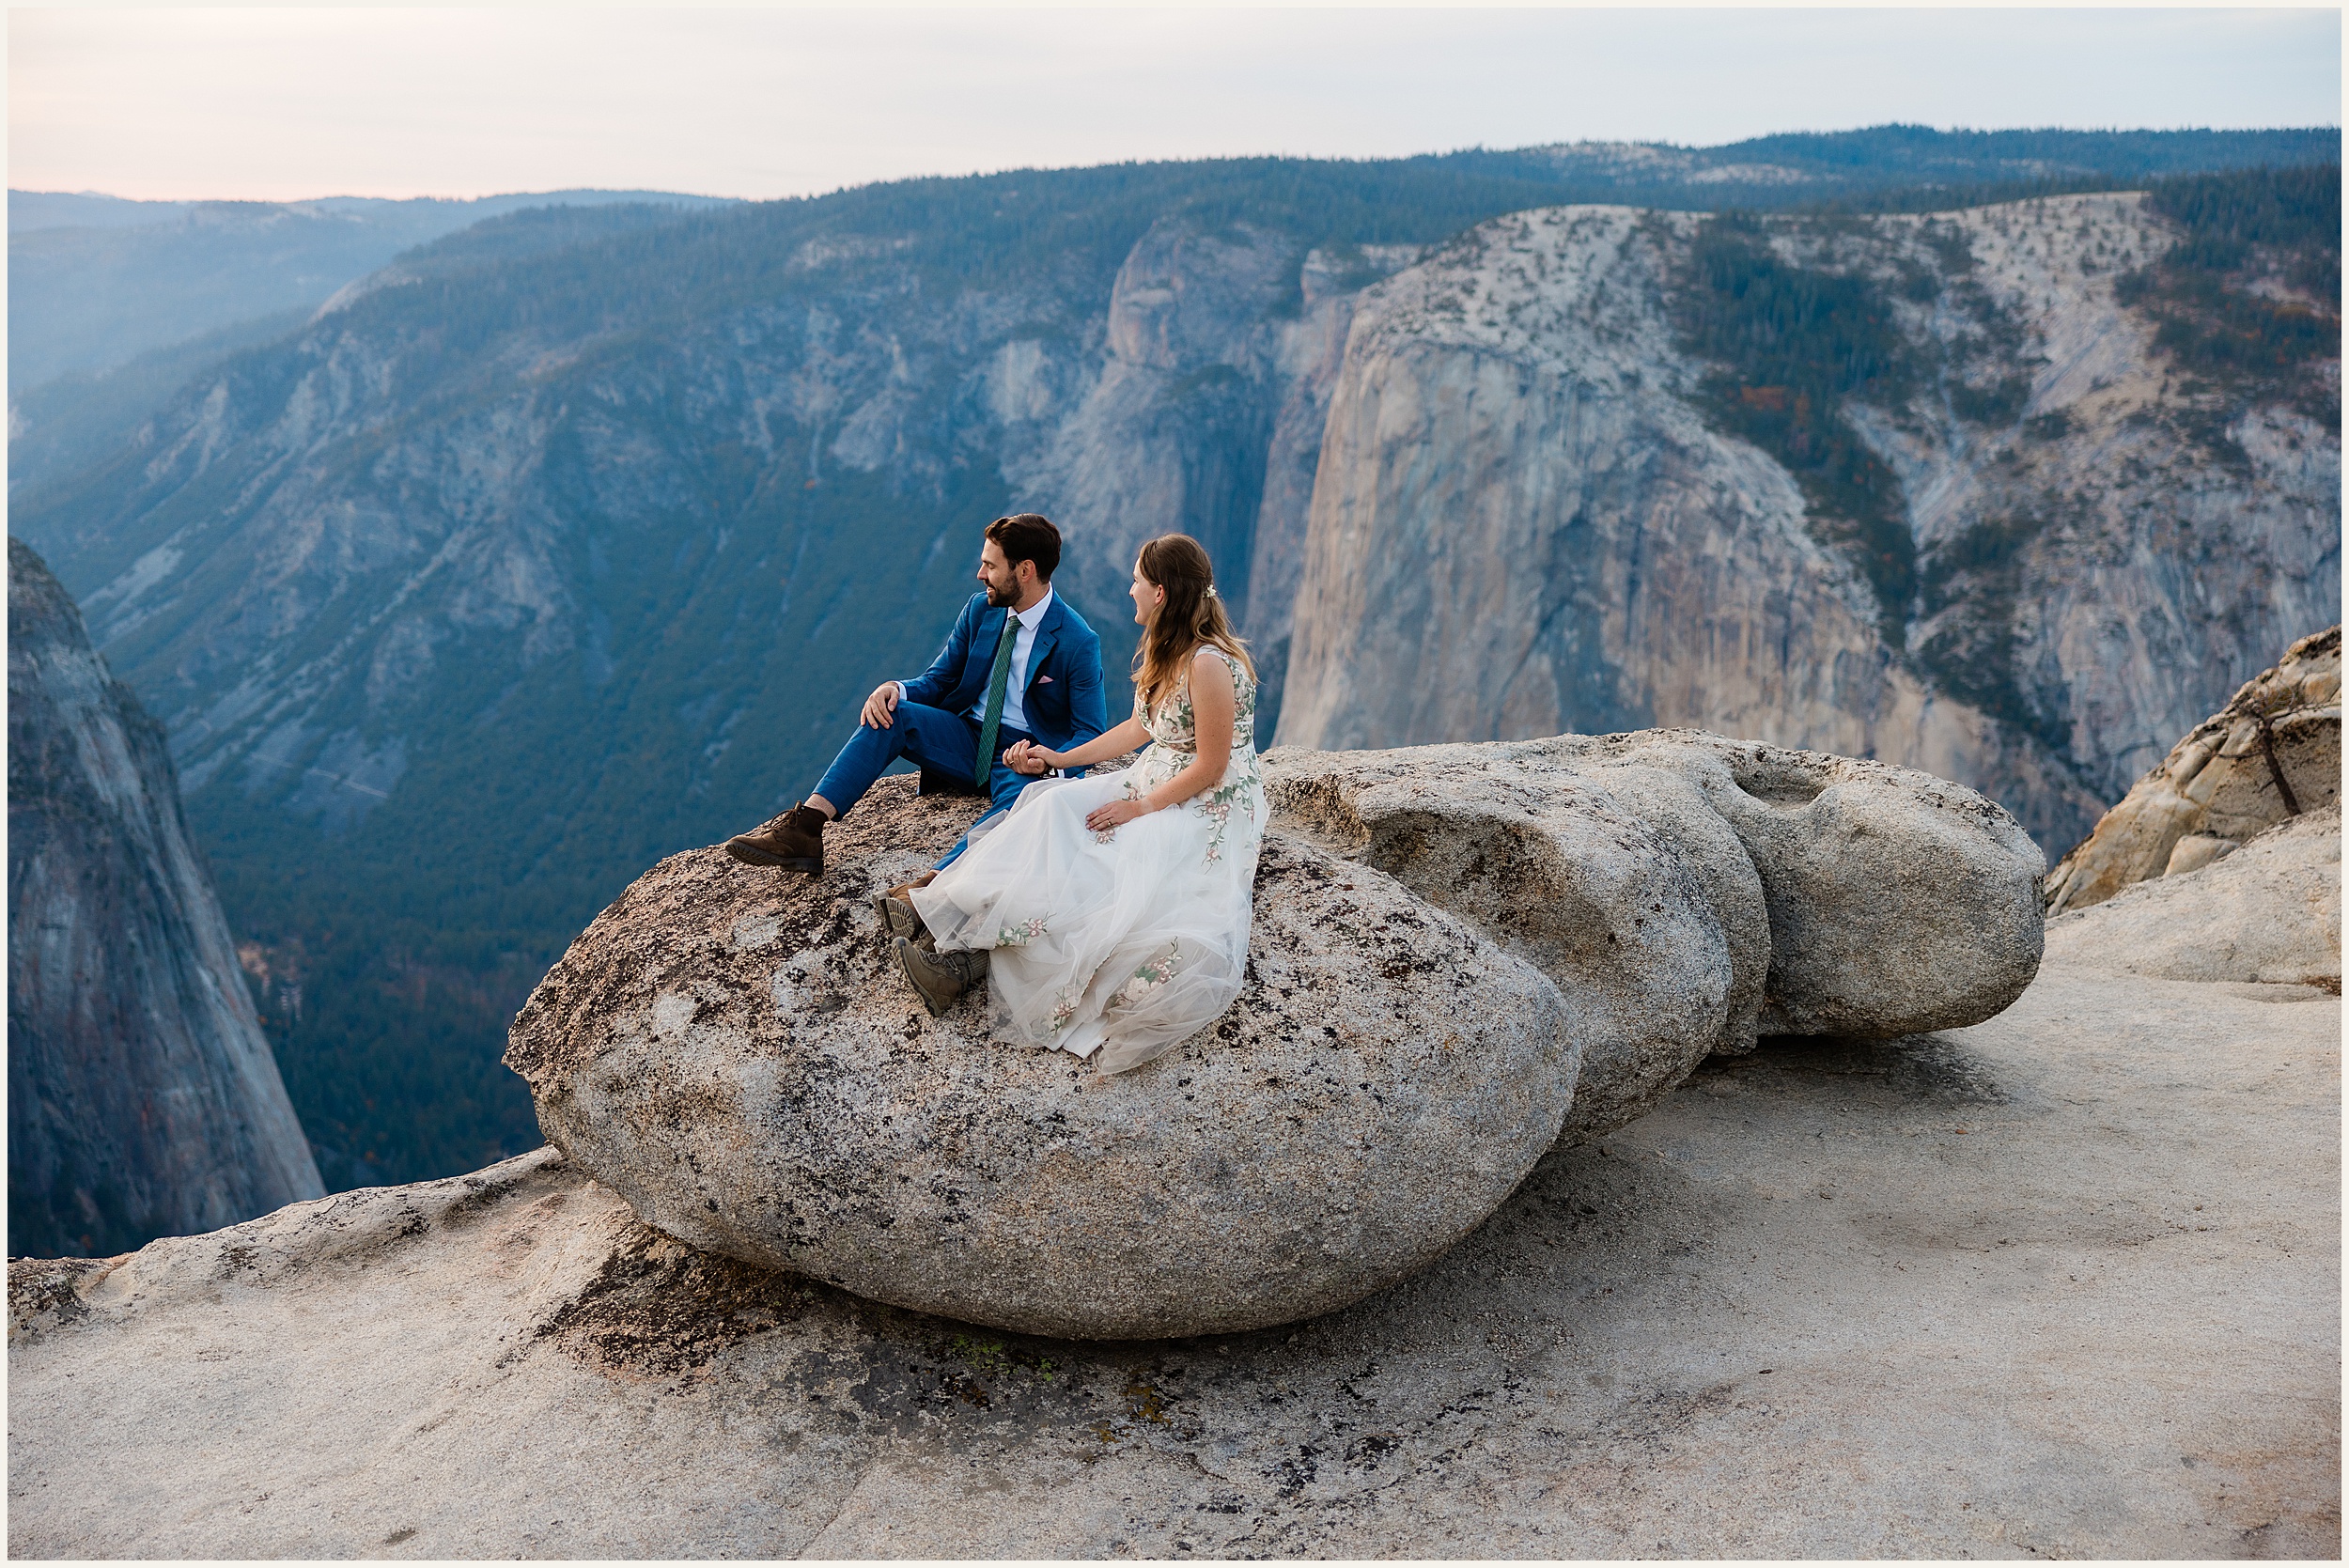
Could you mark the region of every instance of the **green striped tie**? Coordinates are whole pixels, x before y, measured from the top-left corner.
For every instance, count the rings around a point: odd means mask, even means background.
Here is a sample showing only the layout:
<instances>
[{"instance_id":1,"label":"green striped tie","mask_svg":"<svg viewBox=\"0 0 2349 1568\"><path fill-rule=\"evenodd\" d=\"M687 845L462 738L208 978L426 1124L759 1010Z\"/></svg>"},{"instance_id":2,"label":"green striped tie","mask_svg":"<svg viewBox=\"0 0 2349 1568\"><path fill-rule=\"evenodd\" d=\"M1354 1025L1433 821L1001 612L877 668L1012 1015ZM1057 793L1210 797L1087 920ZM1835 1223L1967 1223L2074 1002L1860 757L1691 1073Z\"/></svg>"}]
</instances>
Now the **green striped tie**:
<instances>
[{"instance_id":1,"label":"green striped tie","mask_svg":"<svg viewBox=\"0 0 2349 1568\"><path fill-rule=\"evenodd\" d=\"M998 735L1004 705L1014 645L1020 626L1017 616L1007 613L991 666L988 694L974 770L974 784L981 794L988 794L995 741Z\"/></svg>"}]
</instances>

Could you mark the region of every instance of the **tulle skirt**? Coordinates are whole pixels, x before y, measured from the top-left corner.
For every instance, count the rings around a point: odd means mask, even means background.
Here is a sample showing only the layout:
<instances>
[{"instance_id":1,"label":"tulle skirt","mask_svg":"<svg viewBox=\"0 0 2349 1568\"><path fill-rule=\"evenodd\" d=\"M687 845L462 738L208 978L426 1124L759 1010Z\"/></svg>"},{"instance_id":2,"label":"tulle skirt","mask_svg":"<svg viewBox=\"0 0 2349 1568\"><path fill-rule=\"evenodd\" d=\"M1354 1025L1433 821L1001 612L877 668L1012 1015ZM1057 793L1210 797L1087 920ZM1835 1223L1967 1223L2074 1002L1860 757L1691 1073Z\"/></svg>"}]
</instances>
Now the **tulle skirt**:
<instances>
[{"instance_id":1,"label":"tulle skirt","mask_svg":"<svg viewBox=\"0 0 2349 1568\"><path fill-rule=\"evenodd\" d=\"M1009 813L912 899L941 951L992 949L988 983L992 1027L1002 1039L1097 1058L1098 1070L1115 1074L1153 1059L1221 1016L1241 988L1252 915L1252 883L1266 809L1252 746L1237 751L1221 784L1181 804L1141 816L1097 836L1084 820L1097 806L1170 777L1190 758L1152 746L1130 771L1031 784Z\"/></svg>"}]
</instances>

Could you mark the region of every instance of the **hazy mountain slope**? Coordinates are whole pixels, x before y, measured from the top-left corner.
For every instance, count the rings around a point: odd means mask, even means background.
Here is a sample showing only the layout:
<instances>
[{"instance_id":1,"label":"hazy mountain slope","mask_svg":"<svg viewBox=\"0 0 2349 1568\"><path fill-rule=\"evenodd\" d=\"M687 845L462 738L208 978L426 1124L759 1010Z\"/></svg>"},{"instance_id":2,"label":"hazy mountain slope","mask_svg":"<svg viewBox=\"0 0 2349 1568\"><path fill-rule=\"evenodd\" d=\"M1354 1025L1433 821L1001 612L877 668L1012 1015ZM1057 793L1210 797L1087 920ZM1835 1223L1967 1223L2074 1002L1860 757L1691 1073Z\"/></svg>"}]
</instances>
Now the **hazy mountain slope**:
<instances>
[{"instance_id":1,"label":"hazy mountain slope","mask_svg":"<svg viewBox=\"0 0 2349 1568\"><path fill-rule=\"evenodd\" d=\"M1918 217L1780 222L1743 238L1750 287L1871 282L1881 343L1828 320L1814 324L1822 352L1874 352L1883 361L1839 423L1824 411L1812 441L1860 438L1841 517L1826 473L1809 487L1708 408L1707 368L1677 331L1708 224L1612 209L1564 209L1497 220L1375 290L1358 308L1323 446L1282 740L1330 748L1682 724L1909 763L1987 789L2059 852L2272 645L2339 613L2339 433L2276 393L2213 404L2155 349L2155 322L2117 303L2114 282L2165 253L2171 232L2138 195L2085 195ZM1729 386L1746 412L1810 396L1783 381ZM1867 516L1865 472L1897 486L1890 518ZM1874 540L1875 521L1894 523L1897 550ZM1783 313L1773 330L1797 337L1806 320Z\"/></svg>"},{"instance_id":2,"label":"hazy mountain slope","mask_svg":"<svg viewBox=\"0 0 2349 1568\"><path fill-rule=\"evenodd\" d=\"M1901 476L1857 434L1874 404L1829 375L1808 426L1802 367L1750 366L1759 404L1715 386L1675 301L1700 238L1750 272L1760 241L1693 217L1608 216L1628 249L1586 255L1604 297L1527 286L1542 342L1501 352L1447 325L1414 349L1383 303L1451 274L1452 257L1363 292L1470 225L1551 201L1559 186L1438 159L1347 165L1268 160L932 179L717 212L521 255L485 227L385 271L290 337L209 371L109 458L20 500L11 519L83 593L101 644L167 725L231 911L269 950L272 1021L294 1097L339 1181L467 1169L531 1132L527 1105L493 1063L505 1018L566 939L646 863L754 822L808 786L873 682L928 656L966 588L978 525L1008 507L1039 506L1071 531L1063 589L1101 632L1112 671L1131 648L1121 593L1135 540L1172 526L1206 537L1275 692L1307 564L1308 516L1384 483L1357 436L1372 343L1470 367L1473 392L1423 463L1494 519L1547 519L1510 586L1462 636L1575 646L1561 690L1611 691L1613 706L1511 709L1511 722L1719 698L1720 722L1816 723L1807 735L1860 750L1911 718L1944 738L1924 761L2021 794L2044 826L2095 793L2063 738L1949 683L1990 660L1932 652L1945 636L1993 637L2014 601L2002 534L1918 563ZM1991 420L2022 463L2061 441L1998 410L2035 350L1995 333L2005 308L1914 220L1846 220L1857 254L1902 256L1944 304L1901 299L1903 334L1942 310L1959 429ZM1681 532L1620 509L1605 551L1585 547L1541 494L1508 489L1558 458L1498 456L1476 421L1548 450L1570 403L1618 420L1614 464L1682 462ZM1692 662L1647 625L1626 639L1602 624L1633 578L1760 605ZM1792 240L1779 286L1869 320L1899 277L1853 304ZM1771 660L1797 662L1766 629L1812 622L1799 699L1783 713L1764 691ZM1513 623L1552 613L1541 583L1572 582L1593 632ZM2121 310L2135 354L2154 329L2153 297ZM2173 469L2190 480L2232 460L2205 443ZM1414 600L1382 584L1377 636ZM1627 402L1576 387L1637 375ZM2163 535L2149 572L2188 572ZM1879 577L1916 607L1887 616Z\"/></svg>"},{"instance_id":3,"label":"hazy mountain slope","mask_svg":"<svg viewBox=\"0 0 2349 1568\"><path fill-rule=\"evenodd\" d=\"M318 1171L258 1026L216 896L189 841L163 735L93 653L74 604L30 549L9 541L9 755L8 1250L11 1255L66 1252L101 1256L136 1248L158 1235L208 1232L322 1192Z\"/></svg>"},{"instance_id":4,"label":"hazy mountain slope","mask_svg":"<svg viewBox=\"0 0 2349 1568\"><path fill-rule=\"evenodd\" d=\"M108 458L136 438L139 427L162 409L184 385L236 353L280 339L302 327L316 307L303 306L233 324L168 347L152 349L100 374L70 372L12 394L9 401L8 479L10 491L29 490Z\"/></svg>"},{"instance_id":5,"label":"hazy mountain slope","mask_svg":"<svg viewBox=\"0 0 2349 1568\"><path fill-rule=\"evenodd\" d=\"M9 405L8 481L11 495L28 494L120 451L180 387L216 368L235 353L287 337L321 309L389 282L415 279L567 247L594 238L677 222L686 210L671 204L606 203L533 208L485 220L400 254L391 264L343 283L328 300L243 320L148 351L101 372L69 371L35 387L13 390ZM116 309L116 302L99 302L102 311Z\"/></svg>"},{"instance_id":6,"label":"hazy mountain slope","mask_svg":"<svg viewBox=\"0 0 2349 1568\"><path fill-rule=\"evenodd\" d=\"M10 189L8 193L8 225L11 235L54 228L97 228L147 226L184 216L196 203L123 198L97 192L42 192Z\"/></svg>"},{"instance_id":7,"label":"hazy mountain slope","mask_svg":"<svg viewBox=\"0 0 2349 1568\"><path fill-rule=\"evenodd\" d=\"M472 201L343 198L288 204L250 202L130 203L104 196L10 192L8 375L12 396L67 373L99 374L144 354L257 318L321 303L338 288L413 246L489 219L529 208L641 203L707 207L712 198L646 193L581 191L493 196Z\"/></svg>"}]
</instances>

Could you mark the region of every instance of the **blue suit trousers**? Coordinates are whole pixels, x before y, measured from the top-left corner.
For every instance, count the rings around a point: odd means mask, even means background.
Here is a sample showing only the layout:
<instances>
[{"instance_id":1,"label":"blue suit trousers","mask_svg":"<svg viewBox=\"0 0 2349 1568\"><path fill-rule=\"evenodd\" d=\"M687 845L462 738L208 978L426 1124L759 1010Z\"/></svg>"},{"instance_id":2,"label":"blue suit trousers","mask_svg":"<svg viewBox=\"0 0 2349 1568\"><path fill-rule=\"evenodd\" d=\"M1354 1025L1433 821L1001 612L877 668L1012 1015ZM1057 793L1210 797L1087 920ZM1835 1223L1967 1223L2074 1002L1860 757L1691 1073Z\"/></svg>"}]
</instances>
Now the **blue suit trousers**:
<instances>
[{"instance_id":1,"label":"blue suit trousers","mask_svg":"<svg viewBox=\"0 0 2349 1568\"><path fill-rule=\"evenodd\" d=\"M903 758L927 769L969 781L973 775L980 724L964 715L906 700L896 705L890 728L877 729L859 724L815 790L843 817L894 762ZM1001 725L989 773L989 807L979 820L986 823L1006 812L1036 776L1017 773L1002 761L1002 751L1034 737L1007 725ZM968 846L967 834L937 864L941 869L957 860Z\"/></svg>"}]
</instances>

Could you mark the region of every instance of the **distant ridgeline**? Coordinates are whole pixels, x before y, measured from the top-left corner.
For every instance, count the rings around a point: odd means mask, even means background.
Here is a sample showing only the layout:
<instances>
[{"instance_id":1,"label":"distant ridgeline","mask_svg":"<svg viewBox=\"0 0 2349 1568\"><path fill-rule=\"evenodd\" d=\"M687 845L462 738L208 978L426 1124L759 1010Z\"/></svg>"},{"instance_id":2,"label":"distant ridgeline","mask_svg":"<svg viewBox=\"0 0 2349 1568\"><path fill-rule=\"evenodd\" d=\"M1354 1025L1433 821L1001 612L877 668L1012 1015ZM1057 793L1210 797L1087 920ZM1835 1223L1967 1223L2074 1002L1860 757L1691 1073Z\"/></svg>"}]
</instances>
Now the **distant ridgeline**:
<instances>
[{"instance_id":1,"label":"distant ridgeline","mask_svg":"<svg viewBox=\"0 0 2349 1568\"><path fill-rule=\"evenodd\" d=\"M1898 216L2060 190L2152 189L2160 254L2097 273L2128 307L2169 421L2214 479L2270 458L2246 411L2287 410L2310 463L2338 465L2338 132L1948 133L1891 127L1701 149L1594 144L1361 163L1237 159L901 181L802 200L681 208L667 198L513 210L225 316L210 284L226 264L200 215L11 234L11 340L55 347L48 380L12 393L11 519L81 600L104 656L163 724L292 1098L331 1187L450 1174L536 1143L528 1097L497 1063L506 1021L548 962L628 880L661 856L752 826L806 790L875 681L922 666L969 588L978 524L1016 505L1046 510L1072 537L1060 586L1102 634L1112 678L1133 646L1121 589L1136 543L1174 527L1201 536L1266 671L1265 741L1280 721L1299 606L1333 603L1319 546L1324 424L1351 364L1348 334L1461 232L1503 213L1590 201L1723 215L1655 220L1656 284L1576 297L1575 308L1643 355L1638 373L1800 497L1812 543L1797 567L1866 609L1869 660L2025 756L2007 800L2057 852L2145 765L2083 746L2097 726L2156 743L2209 711L2265 657L2298 601L2180 609L2196 631L2232 615L2246 667L2181 666L2108 694L2092 671L2046 671L2031 573L2069 523L2027 508L1936 536L1915 464L1870 411L1929 402L2023 460L2065 429L2033 401L2046 349L1959 224ZM183 311L101 351L65 329L90 305L74 257L107 256L106 289L180 277ZM1616 707L1564 699L1491 726L1611 727ZM2223 537L2149 534L2151 557L2183 567ZM1623 657L1590 644L1578 691L1628 679ZM314 203L271 219L290 233L341 219Z\"/></svg>"}]
</instances>

